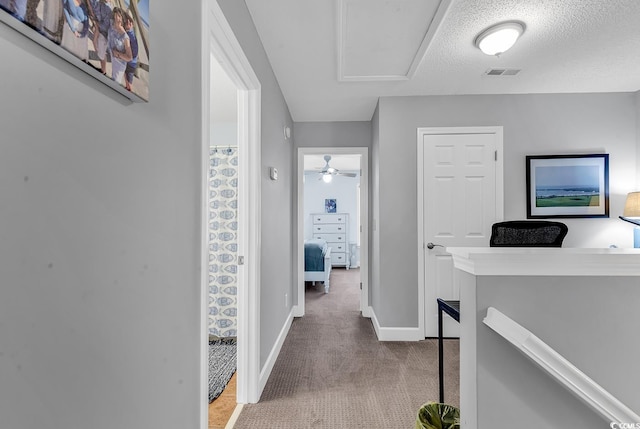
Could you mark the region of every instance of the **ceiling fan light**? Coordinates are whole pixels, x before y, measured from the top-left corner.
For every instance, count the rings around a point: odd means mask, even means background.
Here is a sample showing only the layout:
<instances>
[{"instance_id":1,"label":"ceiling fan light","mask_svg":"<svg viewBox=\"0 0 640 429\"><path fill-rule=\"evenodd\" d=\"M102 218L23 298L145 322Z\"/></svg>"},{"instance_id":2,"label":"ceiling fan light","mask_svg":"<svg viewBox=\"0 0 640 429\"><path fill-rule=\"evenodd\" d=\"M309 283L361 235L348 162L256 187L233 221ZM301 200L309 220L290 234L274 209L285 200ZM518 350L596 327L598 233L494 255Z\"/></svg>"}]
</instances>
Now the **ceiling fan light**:
<instances>
[{"instance_id":1,"label":"ceiling fan light","mask_svg":"<svg viewBox=\"0 0 640 429\"><path fill-rule=\"evenodd\" d=\"M322 180L326 183L330 183L332 180L332 175L330 173L326 173L322 175Z\"/></svg>"},{"instance_id":2,"label":"ceiling fan light","mask_svg":"<svg viewBox=\"0 0 640 429\"><path fill-rule=\"evenodd\" d=\"M494 55L498 56L512 47L524 31L524 25L518 22L505 22L488 28L478 35L475 41L475 45L484 53L488 55Z\"/></svg>"}]
</instances>

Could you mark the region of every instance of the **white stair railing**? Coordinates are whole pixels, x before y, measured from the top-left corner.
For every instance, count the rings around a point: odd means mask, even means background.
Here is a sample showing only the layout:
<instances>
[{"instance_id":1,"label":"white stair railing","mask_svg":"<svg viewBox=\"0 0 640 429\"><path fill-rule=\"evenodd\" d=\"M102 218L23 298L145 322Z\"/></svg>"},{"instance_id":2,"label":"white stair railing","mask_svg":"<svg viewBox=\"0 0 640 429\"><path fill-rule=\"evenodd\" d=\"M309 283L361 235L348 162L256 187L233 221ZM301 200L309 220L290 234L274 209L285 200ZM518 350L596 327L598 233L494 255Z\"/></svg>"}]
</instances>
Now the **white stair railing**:
<instances>
[{"instance_id":1,"label":"white stair railing","mask_svg":"<svg viewBox=\"0 0 640 429\"><path fill-rule=\"evenodd\" d=\"M635 423L640 422L640 416L617 399L567 360L552 348L519 324L493 307L489 307L483 322L507 340L549 374L557 381L585 402L608 422L625 423Z\"/></svg>"}]
</instances>

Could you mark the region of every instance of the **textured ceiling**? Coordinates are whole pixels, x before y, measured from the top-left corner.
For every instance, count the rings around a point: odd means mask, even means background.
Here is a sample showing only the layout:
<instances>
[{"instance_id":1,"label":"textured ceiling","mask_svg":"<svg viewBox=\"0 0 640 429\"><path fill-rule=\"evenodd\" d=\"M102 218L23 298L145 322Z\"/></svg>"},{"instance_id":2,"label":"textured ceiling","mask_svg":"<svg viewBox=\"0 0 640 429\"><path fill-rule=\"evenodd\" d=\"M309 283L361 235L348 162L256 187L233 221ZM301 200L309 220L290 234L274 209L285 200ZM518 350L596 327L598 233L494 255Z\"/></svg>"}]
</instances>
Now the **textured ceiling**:
<instances>
[{"instance_id":1,"label":"textured ceiling","mask_svg":"<svg viewBox=\"0 0 640 429\"><path fill-rule=\"evenodd\" d=\"M295 121L337 121L370 120L379 96L474 94L562 93L577 92L633 92L640 89L640 0L441 0L245 0ZM507 20L519 20L526 24L525 32L514 48L499 57L486 56L472 44L478 33L491 25ZM412 50L418 59L414 73L404 80L374 79L354 81L344 79L345 65L356 74L374 76L396 74L411 55ZM487 76L486 71L493 68L509 68L521 70L516 76ZM389 68L380 68L384 58L390 58ZM414 18L422 13L426 14L423 25ZM439 12L431 26L430 10Z\"/></svg>"}]
</instances>

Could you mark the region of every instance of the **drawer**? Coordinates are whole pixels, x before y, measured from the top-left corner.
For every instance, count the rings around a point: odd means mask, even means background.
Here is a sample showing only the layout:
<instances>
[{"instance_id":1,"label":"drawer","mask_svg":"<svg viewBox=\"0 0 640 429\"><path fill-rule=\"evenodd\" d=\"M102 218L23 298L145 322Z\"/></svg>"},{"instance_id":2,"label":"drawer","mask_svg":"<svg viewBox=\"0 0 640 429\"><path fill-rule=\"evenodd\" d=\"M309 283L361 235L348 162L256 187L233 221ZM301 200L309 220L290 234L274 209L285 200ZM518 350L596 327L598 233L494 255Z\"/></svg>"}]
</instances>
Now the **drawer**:
<instances>
[{"instance_id":1,"label":"drawer","mask_svg":"<svg viewBox=\"0 0 640 429\"><path fill-rule=\"evenodd\" d=\"M346 215L330 215L316 214L318 215L313 215L313 223L316 224L320 223L324 224L326 223L330 224L341 223L345 223L346 219Z\"/></svg>"},{"instance_id":2,"label":"drawer","mask_svg":"<svg viewBox=\"0 0 640 429\"><path fill-rule=\"evenodd\" d=\"M343 243L337 242L328 242L328 247L331 247L333 253L334 252L338 252L338 253L342 252L346 252L346 245L343 241Z\"/></svg>"},{"instance_id":3,"label":"drawer","mask_svg":"<svg viewBox=\"0 0 640 429\"><path fill-rule=\"evenodd\" d=\"M313 226L313 232L316 233L344 233L346 228L344 224L316 224L314 225Z\"/></svg>"},{"instance_id":4,"label":"drawer","mask_svg":"<svg viewBox=\"0 0 640 429\"><path fill-rule=\"evenodd\" d=\"M327 241L328 242L335 242L342 243L346 242L345 235L345 234L323 233L314 233L313 238L318 239L323 239Z\"/></svg>"},{"instance_id":5,"label":"drawer","mask_svg":"<svg viewBox=\"0 0 640 429\"><path fill-rule=\"evenodd\" d=\"M346 264L346 257L345 253L333 253L333 251L332 250L331 257L331 263L334 264Z\"/></svg>"}]
</instances>

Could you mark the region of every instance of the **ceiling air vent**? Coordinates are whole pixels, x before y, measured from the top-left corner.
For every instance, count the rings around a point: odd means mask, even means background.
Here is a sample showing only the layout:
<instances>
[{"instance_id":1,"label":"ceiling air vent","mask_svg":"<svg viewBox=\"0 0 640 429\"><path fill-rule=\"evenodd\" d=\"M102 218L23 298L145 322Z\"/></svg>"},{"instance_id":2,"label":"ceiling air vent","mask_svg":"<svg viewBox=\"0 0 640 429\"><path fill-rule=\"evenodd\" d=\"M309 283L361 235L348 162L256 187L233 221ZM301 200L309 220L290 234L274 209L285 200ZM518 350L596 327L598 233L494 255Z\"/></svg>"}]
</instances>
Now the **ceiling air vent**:
<instances>
[{"instance_id":1,"label":"ceiling air vent","mask_svg":"<svg viewBox=\"0 0 640 429\"><path fill-rule=\"evenodd\" d=\"M490 69L485 72L486 75L491 76L514 76L518 74L521 70L519 69Z\"/></svg>"}]
</instances>

